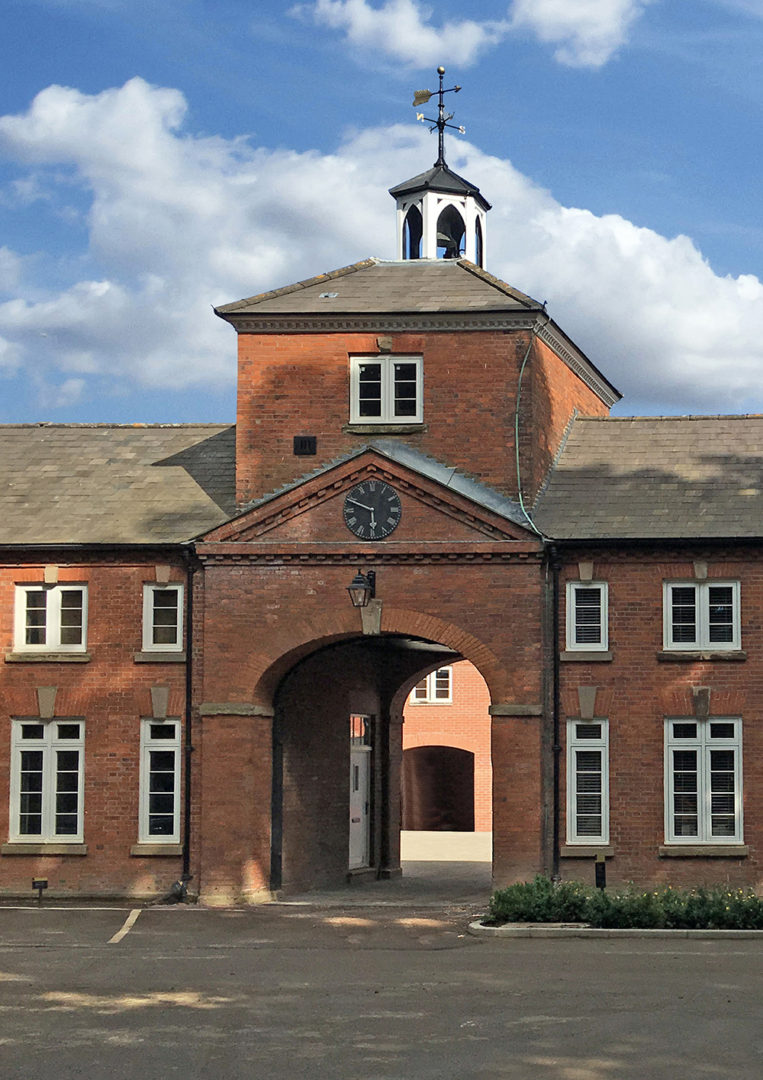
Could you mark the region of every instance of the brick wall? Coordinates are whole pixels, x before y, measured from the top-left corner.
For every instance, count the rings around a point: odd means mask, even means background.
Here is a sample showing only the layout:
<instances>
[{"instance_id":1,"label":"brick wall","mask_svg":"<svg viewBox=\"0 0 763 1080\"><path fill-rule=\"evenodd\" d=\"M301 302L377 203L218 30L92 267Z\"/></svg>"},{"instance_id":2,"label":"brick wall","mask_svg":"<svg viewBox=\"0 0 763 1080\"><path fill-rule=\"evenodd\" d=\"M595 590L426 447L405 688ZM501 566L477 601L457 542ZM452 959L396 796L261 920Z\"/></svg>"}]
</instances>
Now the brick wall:
<instances>
[{"instance_id":1,"label":"brick wall","mask_svg":"<svg viewBox=\"0 0 763 1080\"><path fill-rule=\"evenodd\" d=\"M705 549L692 552L671 551L631 554L599 551L586 553L594 562L594 580L609 583L609 662L562 663L562 736L564 742L566 718L580 716L578 686L596 687L595 714L609 719L611 830L612 855L608 860L608 880L684 884L723 882L759 887L763 884L761 857L763 838L763 729L759 721L763 691L763 564L758 551ZM693 717L696 708L693 687L710 688L710 716L741 716L743 731L744 838L749 853L742 858L660 856L664 841L664 720L669 717ZM695 581L694 558L706 563L708 579L741 581L741 643L746 659L697 660L663 652L663 581ZM583 859L564 859L563 875L593 880L593 868ZM577 579L577 563L572 563L564 572L565 580ZM565 823L562 816L561 835L564 841ZM563 784L562 807L566 797Z\"/></svg>"},{"instance_id":2,"label":"brick wall","mask_svg":"<svg viewBox=\"0 0 763 1080\"><path fill-rule=\"evenodd\" d=\"M13 653L14 584L43 582L44 565L4 566L0 569L0 644L5 662L0 662L0 838L6 840L9 831L10 719L39 717L36 688L56 686L55 716L85 719L84 830L87 855L32 855L4 853L0 856L0 891L4 894L30 894L32 876L48 877L50 897L68 895L137 897L163 895L180 875L182 864L180 855L138 856L130 853L138 840L140 720L152 715L151 687L160 686L169 690L167 716L183 718L185 707L185 667L183 663L135 662L142 648L143 584L156 581L156 562L165 562L167 556L159 554L154 561L59 563L58 583L79 583L88 585L87 663L67 661L51 663L36 658L7 663L6 656ZM175 562L170 573L171 581L184 581L183 567Z\"/></svg>"},{"instance_id":3,"label":"brick wall","mask_svg":"<svg viewBox=\"0 0 763 1080\"><path fill-rule=\"evenodd\" d=\"M478 832L492 831L492 773L490 753L491 720L488 711L490 703L489 693L484 680L477 669L466 660L452 664L452 702L448 704L414 703L410 697L406 703L403 733L403 751L422 746L443 746L456 747L474 754L474 830Z\"/></svg>"},{"instance_id":4,"label":"brick wall","mask_svg":"<svg viewBox=\"0 0 763 1080\"><path fill-rule=\"evenodd\" d=\"M350 451L374 436L349 432L349 356L378 355L377 334L310 333L265 335L240 333L237 435L237 492L242 503L278 488L315 467ZM454 465L506 494L516 495L514 432L517 383L520 366L530 340L529 331L390 334L393 355L423 355L424 423L420 431L395 437L444 463ZM531 495L538 489L574 407L599 416L607 411L598 398L547 347L536 341L523 392L522 427L523 476ZM293 456L294 435L317 435L317 456L302 458Z\"/></svg>"}]
</instances>

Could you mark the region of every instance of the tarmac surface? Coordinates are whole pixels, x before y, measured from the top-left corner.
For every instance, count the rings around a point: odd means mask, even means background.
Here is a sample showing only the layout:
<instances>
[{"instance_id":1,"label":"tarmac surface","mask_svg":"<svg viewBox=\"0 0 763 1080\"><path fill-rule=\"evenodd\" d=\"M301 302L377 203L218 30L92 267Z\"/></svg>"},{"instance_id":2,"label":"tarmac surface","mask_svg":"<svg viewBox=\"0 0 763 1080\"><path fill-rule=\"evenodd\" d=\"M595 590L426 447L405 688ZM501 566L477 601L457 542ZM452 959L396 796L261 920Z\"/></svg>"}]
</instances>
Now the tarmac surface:
<instances>
[{"instance_id":1,"label":"tarmac surface","mask_svg":"<svg viewBox=\"0 0 763 1080\"><path fill-rule=\"evenodd\" d=\"M73 1078L236 1080L610 1080L760 1080L763 1075L763 1002L761 998L761 941L707 941L488 939L469 935L468 927L489 896L489 865L481 858L443 860L440 849L406 863L406 879L243 909L213 910L190 906L138 908L38 905L0 908L0 1076L5 1080L69 1080Z\"/></svg>"}]
</instances>

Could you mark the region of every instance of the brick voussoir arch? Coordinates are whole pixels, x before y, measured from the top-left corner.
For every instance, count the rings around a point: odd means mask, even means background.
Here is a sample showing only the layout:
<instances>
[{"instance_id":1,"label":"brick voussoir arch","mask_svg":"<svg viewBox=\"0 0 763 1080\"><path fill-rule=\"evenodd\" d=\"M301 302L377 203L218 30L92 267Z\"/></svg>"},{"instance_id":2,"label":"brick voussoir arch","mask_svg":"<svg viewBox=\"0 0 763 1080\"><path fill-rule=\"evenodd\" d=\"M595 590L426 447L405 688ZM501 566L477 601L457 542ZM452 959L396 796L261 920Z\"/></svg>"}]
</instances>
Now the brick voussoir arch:
<instances>
[{"instance_id":1,"label":"brick voussoir arch","mask_svg":"<svg viewBox=\"0 0 763 1080\"><path fill-rule=\"evenodd\" d=\"M323 616L314 615L300 627L304 635L298 640L284 641L283 637L275 637L268 653L260 651L250 659L246 675L252 688L252 704L266 712L272 712L276 693L281 680L298 662L314 652L333 644L363 637L358 610L349 609L345 611L334 611ZM501 701L509 682L508 674L496 656L483 643L460 627L431 615L403 608L384 608L381 634L397 634L435 642L455 651L475 665L485 680L493 700Z\"/></svg>"},{"instance_id":2,"label":"brick voussoir arch","mask_svg":"<svg viewBox=\"0 0 763 1080\"><path fill-rule=\"evenodd\" d=\"M486 682L492 701L503 701L510 682L509 674L497 656L481 641L457 625L431 615L404 608L385 608L382 619L382 631L388 634L398 634L433 641L461 654L462 658L471 662L478 670Z\"/></svg>"},{"instance_id":3,"label":"brick voussoir arch","mask_svg":"<svg viewBox=\"0 0 763 1080\"><path fill-rule=\"evenodd\" d=\"M276 691L282 679L298 662L314 652L333 644L361 637L362 629L359 611L348 607L347 611L337 610L321 615L314 614L292 629L303 631L300 637L293 636L287 641L281 635L273 637L268 653L260 649L246 674L253 689L252 703L266 711L273 711Z\"/></svg>"}]
</instances>

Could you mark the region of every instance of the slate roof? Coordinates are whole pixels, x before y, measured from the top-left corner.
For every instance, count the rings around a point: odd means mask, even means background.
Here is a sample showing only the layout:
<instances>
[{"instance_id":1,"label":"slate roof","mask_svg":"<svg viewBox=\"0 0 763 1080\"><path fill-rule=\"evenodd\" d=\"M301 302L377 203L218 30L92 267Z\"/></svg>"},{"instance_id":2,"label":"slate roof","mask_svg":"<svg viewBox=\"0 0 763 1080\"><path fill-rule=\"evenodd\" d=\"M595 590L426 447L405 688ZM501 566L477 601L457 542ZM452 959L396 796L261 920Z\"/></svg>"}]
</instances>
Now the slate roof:
<instances>
[{"instance_id":1,"label":"slate roof","mask_svg":"<svg viewBox=\"0 0 763 1080\"><path fill-rule=\"evenodd\" d=\"M323 315L384 313L499 312L543 311L542 304L464 259L388 261L370 258L360 262L272 291L214 308L221 318L255 313L259 315Z\"/></svg>"},{"instance_id":2,"label":"slate roof","mask_svg":"<svg viewBox=\"0 0 763 1080\"><path fill-rule=\"evenodd\" d=\"M403 195L425 190L430 190L459 195L471 195L477 199L485 210L489 210L491 206L480 193L480 189L445 165L435 164L431 169L389 189L389 194L396 198Z\"/></svg>"},{"instance_id":3,"label":"slate roof","mask_svg":"<svg viewBox=\"0 0 763 1080\"><path fill-rule=\"evenodd\" d=\"M763 416L713 416L577 419L532 518L546 535L559 539L648 539L755 538L763 536Z\"/></svg>"},{"instance_id":4,"label":"slate roof","mask_svg":"<svg viewBox=\"0 0 763 1080\"><path fill-rule=\"evenodd\" d=\"M234 511L235 486L234 473L235 429L229 425L0 425L0 545L21 545L96 543L122 544L173 543L185 541L225 521Z\"/></svg>"},{"instance_id":5,"label":"slate roof","mask_svg":"<svg viewBox=\"0 0 763 1080\"><path fill-rule=\"evenodd\" d=\"M234 498L235 429L228 425L28 425L0 425L0 545L113 544L174 544L189 541L242 512ZM715 417L577 418L532 517L546 536L560 540L691 540L763 537L763 416L723 416ZM370 448L453 489L521 526L528 527L517 502L394 439L379 439L354 449L344 460ZM303 477L246 508L269 501L307 478ZM321 465L310 476L326 471L339 461Z\"/></svg>"}]
</instances>

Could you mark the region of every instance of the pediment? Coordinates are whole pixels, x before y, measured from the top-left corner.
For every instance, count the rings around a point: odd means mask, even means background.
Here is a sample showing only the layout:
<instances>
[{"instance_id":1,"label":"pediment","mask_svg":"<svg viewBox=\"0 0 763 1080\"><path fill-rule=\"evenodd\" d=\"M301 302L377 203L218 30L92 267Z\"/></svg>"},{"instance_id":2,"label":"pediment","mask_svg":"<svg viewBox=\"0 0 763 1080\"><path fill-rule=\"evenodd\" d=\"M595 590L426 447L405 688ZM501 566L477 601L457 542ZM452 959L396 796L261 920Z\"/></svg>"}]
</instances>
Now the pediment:
<instances>
[{"instance_id":1,"label":"pediment","mask_svg":"<svg viewBox=\"0 0 763 1080\"><path fill-rule=\"evenodd\" d=\"M208 543L240 543L357 545L381 547L430 543L462 545L484 542L538 542L533 533L492 509L447 486L373 450L367 450L255 505L201 538ZM345 521L345 501L352 488L367 481L384 483L394 488L400 499L399 524L383 539L353 535Z\"/></svg>"}]
</instances>

